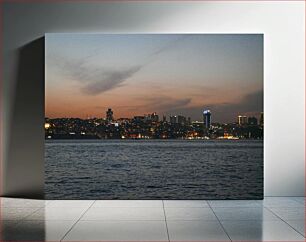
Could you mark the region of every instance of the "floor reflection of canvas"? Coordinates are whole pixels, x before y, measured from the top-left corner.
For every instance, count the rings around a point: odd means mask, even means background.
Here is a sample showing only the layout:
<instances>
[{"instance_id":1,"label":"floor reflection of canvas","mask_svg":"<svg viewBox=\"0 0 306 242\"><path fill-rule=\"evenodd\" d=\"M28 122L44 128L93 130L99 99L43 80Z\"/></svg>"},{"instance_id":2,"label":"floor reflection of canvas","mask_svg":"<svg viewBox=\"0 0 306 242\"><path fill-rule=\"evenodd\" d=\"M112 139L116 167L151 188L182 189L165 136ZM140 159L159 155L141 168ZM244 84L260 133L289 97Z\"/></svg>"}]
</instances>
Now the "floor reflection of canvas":
<instances>
[{"instance_id":1,"label":"floor reflection of canvas","mask_svg":"<svg viewBox=\"0 0 306 242\"><path fill-rule=\"evenodd\" d=\"M46 66L45 87L45 195L47 199L263 199L263 131L264 127L263 100L263 34L46 34L45 39Z\"/></svg>"}]
</instances>

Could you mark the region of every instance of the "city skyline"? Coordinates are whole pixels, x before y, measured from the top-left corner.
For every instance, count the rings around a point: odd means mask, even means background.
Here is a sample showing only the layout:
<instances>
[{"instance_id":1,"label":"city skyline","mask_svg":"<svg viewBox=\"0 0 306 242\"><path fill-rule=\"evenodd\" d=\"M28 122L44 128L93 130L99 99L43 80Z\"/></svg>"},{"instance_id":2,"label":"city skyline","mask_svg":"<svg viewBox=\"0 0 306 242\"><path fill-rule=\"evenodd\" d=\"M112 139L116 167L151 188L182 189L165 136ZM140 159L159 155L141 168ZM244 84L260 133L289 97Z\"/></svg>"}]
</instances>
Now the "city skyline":
<instances>
[{"instance_id":1,"label":"city skyline","mask_svg":"<svg viewBox=\"0 0 306 242\"><path fill-rule=\"evenodd\" d=\"M162 116L179 115L189 117L193 120L202 120L201 113L204 108L214 110L213 120L224 123L234 121L238 115L258 116L263 110L263 36L256 34L223 34L219 35L209 34L113 34L46 34L46 91L45 116L51 118L73 117L72 118L102 117L106 115L101 111L111 107L116 113L116 117L131 118L135 116L156 112Z\"/></svg>"},{"instance_id":2,"label":"city skyline","mask_svg":"<svg viewBox=\"0 0 306 242\"><path fill-rule=\"evenodd\" d=\"M147 117L151 115L156 115L158 116L160 120L165 119L165 121L171 122L171 118L174 117L178 118L179 117L183 117L187 119L190 119L191 122L205 122L203 117L205 117L203 115L205 111L209 111L210 115L210 120L213 116L213 113L209 110L202 110L202 116L200 119L194 120L196 119L191 119L191 117L185 116L181 114L172 114L166 115L160 114L156 112L151 113L139 114L132 117L116 117L115 114L116 116L115 110L111 109L113 108L108 108L103 114L96 116L86 116L85 118L77 117L69 117L65 116L61 117L47 117L46 115L45 119L67 119L71 118L73 119L77 118L82 119L102 119L108 121L116 121L122 119L132 119L136 117ZM241 117L246 119L251 118L255 118L258 120L260 120L263 114L263 112L262 112L254 114L253 112L251 115L249 115L241 113L235 117L235 120L231 120L230 122L225 122L228 123L239 123L239 120ZM223 123L217 120L211 120L211 123ZM108 112L112 113L112 118L111 120L108 116Z\"/></svg>"},{"instance_id":3,"label":"city skyline","mask_svg":"<svg viewBox=\"0 0 306 242\"><path fill-rule=\"evenodd\" d=\"M226 124L211 121L212 113L210 110L203 110L203 121L192 121L190 117L179 115L171 116L167 119L165 115L161 117L155 112L150 114L140 115L130 118L114 118L114 112L111 108L107 108L105 118L101 119L97 118L82 119L78 118L57 118L53 119L45 118L45 138L50 139L190 139L251 139L262 139L264 122L262 112L259 120L255 116L250 117L239 115L236 122Z\"/></svg>"}]
</instances>

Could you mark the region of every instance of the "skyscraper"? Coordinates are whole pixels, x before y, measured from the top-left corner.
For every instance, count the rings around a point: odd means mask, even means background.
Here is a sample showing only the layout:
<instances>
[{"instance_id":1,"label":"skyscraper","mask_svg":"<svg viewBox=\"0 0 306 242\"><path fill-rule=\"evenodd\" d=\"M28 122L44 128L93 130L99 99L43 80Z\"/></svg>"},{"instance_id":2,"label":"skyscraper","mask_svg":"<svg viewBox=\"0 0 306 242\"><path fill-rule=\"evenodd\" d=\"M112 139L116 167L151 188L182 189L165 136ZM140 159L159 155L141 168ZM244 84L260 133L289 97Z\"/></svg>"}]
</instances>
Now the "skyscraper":
<instances>
[{"instance_id":1,"label":"skyscraper","mask_svg":"<svg viewBox=\"0 0 306 242\"><path fill-rule=\"evenodd\" d=\"M203 117L204 127L208 129L210 128L211 124L211 114L210 110L204 110L203 113Z\"/></svg>"},{"instance_id":2,"label":"skyscraper","mask_svg":"<svg viewBox=\"0 0 306 242\"><path fill-rule=\"evenodd\" d=\"M108 122L112 122L114 120L113 117L113 112L111 108L109 108L106 112L106 119Z\"/></svg>"},{"instance_id":3,"label":"skyscraper","mask_svg":"<svg viewBox=\"0 0 306 242\"><path fill-rule=\"evenodd\" d=\"M177 123L177 116L170 116L170 123L173 124Z\"/></svg>"}]
</instances>

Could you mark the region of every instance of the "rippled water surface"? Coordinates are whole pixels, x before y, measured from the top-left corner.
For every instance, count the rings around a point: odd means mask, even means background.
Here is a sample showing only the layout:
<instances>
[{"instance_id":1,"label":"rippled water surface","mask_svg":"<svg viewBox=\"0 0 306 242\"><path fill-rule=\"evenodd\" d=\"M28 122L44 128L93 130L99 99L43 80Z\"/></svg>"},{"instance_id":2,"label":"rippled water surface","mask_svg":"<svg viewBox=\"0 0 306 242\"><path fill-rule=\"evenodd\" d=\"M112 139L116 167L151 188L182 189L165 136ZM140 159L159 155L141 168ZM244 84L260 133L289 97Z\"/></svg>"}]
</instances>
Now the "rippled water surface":
<instances>
[{"instance_id":1,"label":"rippled water surface","mask_svg":"<svg viewBox=\"0 0 306 242\"><path fill-rule=\"evenodd\" d=\"M263 195L263 141L232 140L224 141L151 140L47 140L45 146L45 173L46 177L45 192L47 199L225 199L260 199Z\"/></svg>"}]
</instances>

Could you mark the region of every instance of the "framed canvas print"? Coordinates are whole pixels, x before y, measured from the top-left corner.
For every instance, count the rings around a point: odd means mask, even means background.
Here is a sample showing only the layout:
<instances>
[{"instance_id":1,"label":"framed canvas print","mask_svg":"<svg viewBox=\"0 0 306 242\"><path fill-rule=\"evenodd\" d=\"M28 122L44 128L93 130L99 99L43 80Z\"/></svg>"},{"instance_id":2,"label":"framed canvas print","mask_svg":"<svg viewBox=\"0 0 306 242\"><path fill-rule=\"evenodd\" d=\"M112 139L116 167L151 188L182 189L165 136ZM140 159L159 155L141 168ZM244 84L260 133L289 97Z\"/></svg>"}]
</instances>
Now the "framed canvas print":
<instances>
[{"instance_id":1,"label":"framed canvas print","mask_svg":"<svg viewBox=\"0 0 306 242\"><path fill-rule=\"evenodd\" d=\"M61 34L53 33L45 35L45 194L47 199L263 199L263 132L264 128L263 111L263 34Z\"/></svg>"}]
</instances>

